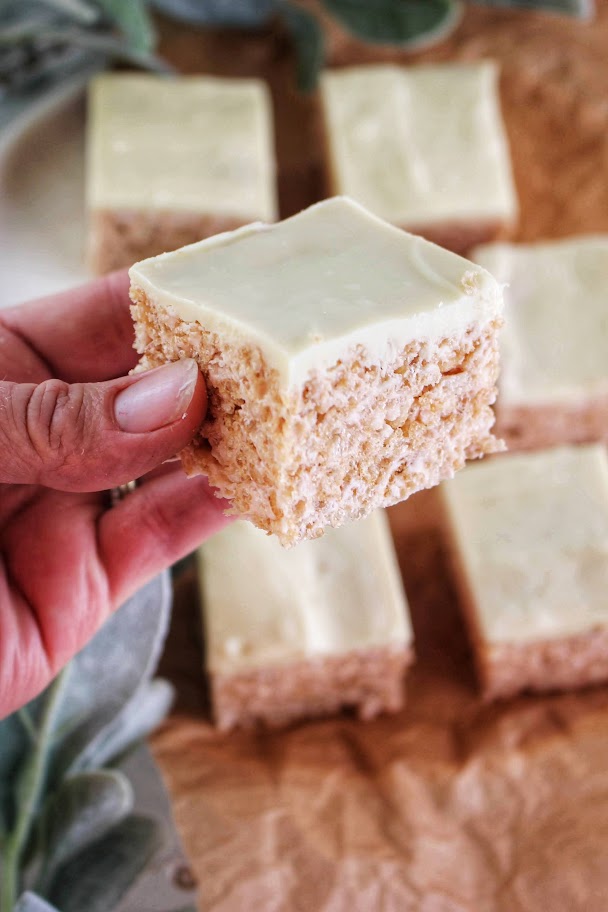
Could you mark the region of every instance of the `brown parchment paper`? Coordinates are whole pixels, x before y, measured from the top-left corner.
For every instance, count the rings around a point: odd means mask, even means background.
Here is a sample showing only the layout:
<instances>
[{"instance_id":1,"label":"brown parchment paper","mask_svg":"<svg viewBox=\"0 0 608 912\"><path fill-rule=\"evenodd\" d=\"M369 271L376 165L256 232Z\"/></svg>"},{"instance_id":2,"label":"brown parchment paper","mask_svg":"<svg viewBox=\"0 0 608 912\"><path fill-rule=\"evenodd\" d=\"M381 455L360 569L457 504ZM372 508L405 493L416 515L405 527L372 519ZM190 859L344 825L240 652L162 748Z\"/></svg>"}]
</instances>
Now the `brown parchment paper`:
<instances>
[{"instance_id":1,"label":"brown parchment paper","mask_svg":"<svg viewBox=\"0 0 608 912\"><path fill-rule=\"evenodd\" d=\"M418 660L407 681L408 705L401 714L363 724L347 716L295 726L285 731L218 735L208 723L194 569L190 565L176 580L176 611L161 671L179 688L173 716L152 744L171 792L175 814L200 887L200 910L211 912L539 912L608 912L608 688L486 705L477 696L470 657L445 566L434 493L425 492L389 511L414 622ZM598 0L598 17L589 25L540 15L469 8L455 36L440 46L411 58L432 60L498 58L503 64L502 96L521 204L521 240L608 229L608 2ZM182 71L265 76L272 84L277 122L281 213L286 215L323 196L316 99L297 97L291 87L288 44L280 34L202 34L162 22L164 50ZM367 48L333 29L328 34L330 57L336 64L387 58L385 51Z\"/></svg>"}]
</instances>

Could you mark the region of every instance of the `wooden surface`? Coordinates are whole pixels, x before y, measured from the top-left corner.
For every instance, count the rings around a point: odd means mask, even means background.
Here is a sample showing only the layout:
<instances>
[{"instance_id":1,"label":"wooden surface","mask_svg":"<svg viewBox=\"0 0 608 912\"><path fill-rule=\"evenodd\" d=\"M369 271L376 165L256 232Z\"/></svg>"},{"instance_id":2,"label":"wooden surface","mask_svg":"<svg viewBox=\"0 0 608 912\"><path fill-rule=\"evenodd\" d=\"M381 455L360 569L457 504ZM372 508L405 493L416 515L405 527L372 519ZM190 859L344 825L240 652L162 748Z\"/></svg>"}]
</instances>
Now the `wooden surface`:
<instances>
[{"instance_id":1,"label":"wooden surface","mask_svg":"<svg viewBox=\"0 0 608 912\"><path fill-rule=\"evenodd\" d=\"M170 786L176 816L201 887L201 910L217 912L252 910L319 912L605 912L608 907L608 688L488 706L478 699L469 654L445 568L433 493L422 493L390 512L407 591L412 605L418 660L408 682L408 706L400 715L363 725L347 717L296 726L285 732L218 736L207 722L197 601L192 570L180 576L174 621L162 670L177 684L179 696L174 716L154 740L154 750ZM503 68L501 92L521 203L521 240L608 230L608 3L600 0L596 20L588 25L555 18L469 8L455 35L442 45L411 58L390 52L390 58L436 60L498 58ZM298 97L293 90L288 45L282 35L207 35L164 24L164 52L182 71L264 76L273 85L282 216L323 197L316 99ZM331 61L338 64L388 57L384 50L366 48L333 30L329 37Z\"/></svg>"}]
</instances>

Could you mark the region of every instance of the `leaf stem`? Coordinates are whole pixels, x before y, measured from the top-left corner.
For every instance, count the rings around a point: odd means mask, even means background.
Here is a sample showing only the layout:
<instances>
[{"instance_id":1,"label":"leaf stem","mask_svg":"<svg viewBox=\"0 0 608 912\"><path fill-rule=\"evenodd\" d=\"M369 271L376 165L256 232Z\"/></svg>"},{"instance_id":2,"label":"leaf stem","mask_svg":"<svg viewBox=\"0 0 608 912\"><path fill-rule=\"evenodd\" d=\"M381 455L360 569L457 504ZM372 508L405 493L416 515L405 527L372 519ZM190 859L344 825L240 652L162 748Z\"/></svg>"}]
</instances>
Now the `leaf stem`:
<instances>
[{"instance_id":1,"label":"leaf stem","mask_svg":"<svg viewBox=\"0 0 608 912\"><path fill-rule=\"evenodd\" d=\"M0 912L11 912L16 902L20 884L19 872L22 855L31 831L36 811L45 782L47 759L54 726L69 671L69 665L55 679L49 687L43 713L32 752L26 763L21 776L15 827L7 839L6 843L0 891Z\"/></svg>"}]
</instances>

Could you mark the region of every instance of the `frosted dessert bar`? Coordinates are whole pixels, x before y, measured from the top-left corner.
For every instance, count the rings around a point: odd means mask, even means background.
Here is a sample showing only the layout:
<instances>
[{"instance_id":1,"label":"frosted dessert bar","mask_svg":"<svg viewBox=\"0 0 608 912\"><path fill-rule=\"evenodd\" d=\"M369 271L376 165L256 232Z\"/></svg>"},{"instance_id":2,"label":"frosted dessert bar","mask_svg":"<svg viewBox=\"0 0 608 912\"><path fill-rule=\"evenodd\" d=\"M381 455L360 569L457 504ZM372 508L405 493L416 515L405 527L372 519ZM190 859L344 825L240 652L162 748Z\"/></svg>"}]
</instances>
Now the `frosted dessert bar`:
<instances>
[{"instance_id":1,"label":"frosted dessert bar","mask_svg":"<svg viewBox=\"0 0 608 912\"><path fill-rule=\"evenodd\" d=\"M492 244L476 248L472 258L492 272L499 282L505 283L506 325L501 337L501 372L497 405L497 427L510 449L536 449L559 444L608 440L608 234L531 244Z\"/></svg>"},{"instance_id":2,"label":"frosted dessert bar","mask_svg":"<svg viewBox=\"0 0 608 912\"><path fill-rule=\"evenodd\" d=\"M113 73L96 77L90 85L88 102L86 195L89 220L88 258L93 269L101 273L130 265L137 260L170 250L257 219L273 221L277 215L271 102L265 83L257 80L188 76L170 78L131 73Z\"/></svg>"},{"instance_id":3,"label":"frosted dessert bar","mask_svg":"<svg viewBox=\"0 0 608 912\"><path fill-rule=\"evenodd\" d=\"M349 195L386 220L462 254L474 244L493 239L509 230L516 221L518 208L511 169L510 156L500 110L497 67L490 61L472 64L446 64L403 67L388 65L361 66L327 71L322 78L321 93L328 176L331 193Z\"/></svg>"},{"instance_id":4,"label":"frosted dessert bar","mask_svg":"<svg viewBox=\"0 0 608 912\"><path fill-rule=\"evenodd\" d=\"M488 697L506 697L525 690L540 691L572 688L608 680L608 457L605 449L598 444L575 447L563 447L531 454L506 455L466 469L441 487L457 580L484 692Z\"/></svg>"},{"instance_id":5,"label":"frosted dessert bar","mask_svg":"<svg viewBox=\"0 0 608 912\"><path fill-rule=\"evenodd\" d=\"M300 718L333 713L344 707L354 707L363 719L402 708L404 696L404 672L413 659L412 636L408 612L388 523L381 510L361 521L330 532L321 539L284 551L276 539L241 520L225 528L198 551L206 647L207 669L210 677L213 713L217 725L225 730L258 722L279 726Z\"/></svg>"},{"instance_id":6,"label":"frosted dessert bar","mask_svg":"<svg viewBox=\"0 0 608 912\"><path fill-rule=\"evenodd\" d=\"M381 221L350 200L337 197L314 206L274 226L255 224L135 265L130 272L137 350L142 354L140 369L187 357L198 360L209 390L209 413L197 439L181 455L188 473L203 472L240 515L289 545L399 501L452 475L466 461L498 448L491 431L498 365L497 332L501 322L502 299L500 287L488 273L459 257Z\"/></svg>"}]
</instances>

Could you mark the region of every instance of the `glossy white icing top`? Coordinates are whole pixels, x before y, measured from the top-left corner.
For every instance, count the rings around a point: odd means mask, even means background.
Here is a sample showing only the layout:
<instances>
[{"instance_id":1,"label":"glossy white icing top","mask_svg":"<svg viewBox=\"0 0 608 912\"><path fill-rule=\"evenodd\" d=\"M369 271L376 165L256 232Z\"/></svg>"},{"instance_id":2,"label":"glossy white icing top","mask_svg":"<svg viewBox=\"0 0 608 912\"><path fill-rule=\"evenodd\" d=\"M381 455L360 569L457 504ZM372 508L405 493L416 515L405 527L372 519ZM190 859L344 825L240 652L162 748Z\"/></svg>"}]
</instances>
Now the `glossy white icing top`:
<instances>
[{"instance_id":1,"label":"glossy white icing top","mask_svg":"<svg viewBox=\"0 0 608 912\"><path fill-rule=\"evenodd\" d=\"M500 111L496 66L490 61L472 64L449 64L409 66L373 65L326 71L322 80L322 95L334 191L351 196L383 218L406 227L454 221L513 221L517 214L517 202L512 175L509 151Z\"/></svg>"},{"instance_id":2,"label":"glossy white icing top","mask_svg":"<svg viewBox=\"0 0 608 912\"><path fill-rule=\"evenodd\" d=\"M482 637L489 642L514 643L549 639L583 632L608 623L608 455L601 445L559 448L533 454L506 455L468 467L441 486L462 565L472 591L477 622Z\"/></svg>"},{"instance_id":3,"label":"glossy white icing top","mask_svg":"<svg viewBox=\"0 0 608 912\"><path fill-rule=\"evenodd\" d=\"M587 399L595 394L608 394L608 234L533 244L493 244L477 247L472 257L491 272L500 282L505 283L505 326L501 336L502 371L499 384L501 405L557 404Z\"/></svg>"},{"instance_id":4,"label":"glossy white icing top","mask_svg":"<svg viewBox=\"0 0 608 912\"><path fill-rule=\"evenodd\" d=\"M330 531L320 539L304 542L289 550L283 549L275 537L269 536L246 521L236 521L209 540L199 551L199 561L208 665L212 672L226 673L320 656L337 656L355 649L408 645L412 637L407 607L388 523L382 510L362 520Z\"/></svg>"},{"instance_id":5,"label":"glossy white icing top","mask_svg":"<svg viewBox=\"0 0 608 912\"><path fill-rule=\"evenodd\" d=\"M190 76L174 78L132 73L113 73L99 76L91 82L89 92L87 151L87 200L89 208L182 211L230 217L273 221L277 215L271 102L263 81Z\"/></svg>"},{"instance_id":6,"label":"glossy white icing top","mask_svg":"<svg viewBox=\"0 0 608 912\"><path fill-rule=\"evenodd\" d=\"M383 222L349 199L338 197L319 203L276 225L253 224L133 265L130 274L133 285L142 288L159 307L171 307L183 320L197 322L232 343L259 346L268 365L276 369L285 388L303 381L310 371L326 368L360 344L375 358L394 357L411 340L434 341L462 331L473 322L486 322L502 310L501 288L485 270L454 254Z\"/></svg>"}]
</instances>

